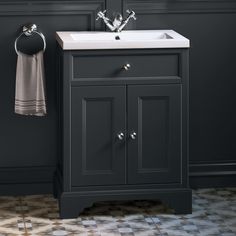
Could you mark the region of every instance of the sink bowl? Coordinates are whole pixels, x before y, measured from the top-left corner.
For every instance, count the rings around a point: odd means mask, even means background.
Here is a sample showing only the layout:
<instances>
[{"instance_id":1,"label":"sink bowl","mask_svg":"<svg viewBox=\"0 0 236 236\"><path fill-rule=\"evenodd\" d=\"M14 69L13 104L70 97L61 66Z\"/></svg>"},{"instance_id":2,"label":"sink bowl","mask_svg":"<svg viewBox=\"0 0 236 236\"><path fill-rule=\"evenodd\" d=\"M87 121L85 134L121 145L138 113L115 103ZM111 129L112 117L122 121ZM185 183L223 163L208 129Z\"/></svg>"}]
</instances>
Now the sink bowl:
<instances>
[{"instance_id":1,"label":"sink bowl","mask_svg":"<svg viewBox=\"0 0 236 236\"><path fill-rule=\"evenodd\" d=\"M88 33L84 34L80 33L71 33L70 35L73 39L74 40L85 41L83 40L94 41L101 41L99 40L106 41L111 41L118 40L133 41L152 40L168 39L172 39L172 37L166 33L160 32L150 32L142 33L135 31L137 32L129 32L125 31L127 32L117 33L112 33L114 32L109 33L105 32L106 33Z\"/></svg>"},{"instance_id":2,"label":"sink bowl","mask_svg":"<svg viewBox=\"0 0 236 236\"><path fill-rule=\"evenodd\" d=\"M135 30L131 31L123 31L119 33L115 32L97 32L99 31L92 32L88 32L83 31L79 32L56 32L56 38L59 43L64 50L95 49L120 49L124 48L128 49L137 48L184 48L189 47L189 40L176 32L172 30Z\"/></svg>"}]
</instances>

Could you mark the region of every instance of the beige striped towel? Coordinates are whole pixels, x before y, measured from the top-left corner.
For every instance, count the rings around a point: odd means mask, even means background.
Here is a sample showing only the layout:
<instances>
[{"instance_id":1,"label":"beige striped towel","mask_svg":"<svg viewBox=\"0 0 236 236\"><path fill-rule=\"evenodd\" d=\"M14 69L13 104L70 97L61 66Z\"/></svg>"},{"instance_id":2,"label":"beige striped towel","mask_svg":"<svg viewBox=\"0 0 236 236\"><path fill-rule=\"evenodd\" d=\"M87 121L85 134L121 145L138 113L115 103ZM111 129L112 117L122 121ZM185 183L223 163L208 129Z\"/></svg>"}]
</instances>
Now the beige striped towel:
<instances>
[{"instance_id":1,"label":"beige striped towel","mask_svg":"<svg viewBox=\"0 0 236 236\"><path fill-rule=\"evenodd\" d=\"M17 61L16 76L15 102L15 113L23 115L29 115L42 116L46 115L46 107L45 84L44 66L43 57L43 50L33 55L29 55L19 52Z\"/></svg>"}]
</instances>

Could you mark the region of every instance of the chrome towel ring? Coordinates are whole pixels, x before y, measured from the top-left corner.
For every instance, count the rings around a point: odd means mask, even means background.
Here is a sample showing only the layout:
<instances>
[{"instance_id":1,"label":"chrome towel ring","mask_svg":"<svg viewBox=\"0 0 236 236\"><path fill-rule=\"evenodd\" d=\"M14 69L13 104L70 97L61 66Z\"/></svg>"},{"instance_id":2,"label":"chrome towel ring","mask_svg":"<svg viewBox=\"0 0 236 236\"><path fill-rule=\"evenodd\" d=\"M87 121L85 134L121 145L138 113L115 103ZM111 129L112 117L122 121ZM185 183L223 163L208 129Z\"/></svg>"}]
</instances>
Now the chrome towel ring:
<instances>
[{"instance_id":1,"label":"chrome towel ring","mask_svg":"<svg viewBox=\"0 0 236 236\"><path fill-rule=\"evenodd\" d=\"M28 37L29 36L30 36L35 33L36 34L40 36L42 38L44 46L43 47L43 52L45 51L46 47L46 42L45 37L41 32L37 31L37 25L35 24L29 24L31 25L26 25L23 27L23 31L22 32L16 39L14 44L16 53L19 55L19 52L17 48L17 44L19 39L23 34Z\"/></svg>"}]
</instances>

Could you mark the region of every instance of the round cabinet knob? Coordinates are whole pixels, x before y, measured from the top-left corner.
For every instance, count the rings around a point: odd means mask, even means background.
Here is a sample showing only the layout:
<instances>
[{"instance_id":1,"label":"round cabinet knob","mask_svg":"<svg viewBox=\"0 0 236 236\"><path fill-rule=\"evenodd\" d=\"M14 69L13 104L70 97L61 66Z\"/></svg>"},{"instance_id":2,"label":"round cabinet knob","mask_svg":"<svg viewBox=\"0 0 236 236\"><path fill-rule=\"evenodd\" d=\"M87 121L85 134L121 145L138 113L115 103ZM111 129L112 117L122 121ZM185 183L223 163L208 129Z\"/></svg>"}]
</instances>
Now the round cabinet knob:
<instances>
[{"instance_id":1,"label":"round cabinet knob","mask_svg":"<svg viewBox=\"0 0 236 236\"><path fill-rule=\"evenodd\" d=\"M130 135L130 138L134 140L136 139L137 135L137 133L136 132L132 132Z\"/></svg>"},{"instance_id":2,"label":"round cabinet knob","mask_svg":"<svg viewBox=\"0 0 236 236\"><path fill-rule=\"evenodd\" d=\"M128 63L124 65L123 68L124 70L128 71L131 67L132 66Z\"/></svg>"},{"instance_id":3,"label":"round cabinet knob","mask_svg":"<svg viewBox=\"0 0 236 236\"><path fill-rule=\"evenodd\" d=\"M123 140L125 135L123 134L125 133L121 132L117 134L117 138L120 140Z\"/></svg>"}]
</instances>

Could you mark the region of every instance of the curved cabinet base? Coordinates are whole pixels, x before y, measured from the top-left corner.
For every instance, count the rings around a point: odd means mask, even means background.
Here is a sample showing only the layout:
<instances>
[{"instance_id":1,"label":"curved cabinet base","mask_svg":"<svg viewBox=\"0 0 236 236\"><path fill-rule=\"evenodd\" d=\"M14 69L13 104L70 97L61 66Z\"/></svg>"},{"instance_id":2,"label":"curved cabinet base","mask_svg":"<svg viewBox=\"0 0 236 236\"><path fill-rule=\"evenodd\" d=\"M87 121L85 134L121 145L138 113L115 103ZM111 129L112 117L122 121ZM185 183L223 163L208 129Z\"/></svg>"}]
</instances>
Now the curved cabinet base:
<instances>
[{"instance_id":1,"label":"curved cabinet base","mask_svg":"<svg viewBox=\"0 0 236 236\"><path fill-rule=\"evenodd\" d=\"M117 190L95 191L67 192L58 193L60 213L60 217L64 219L72 218L76 218L84 209L93 205L93 203L101 201L111 201L118 200L116 201L127 200L160 200L165 203L170 207L174 209L176 214L184 214L191 213L192 209L192 194L190 189L181 189L147 189L125 190Z\"/></svg>"}]
</instances>

